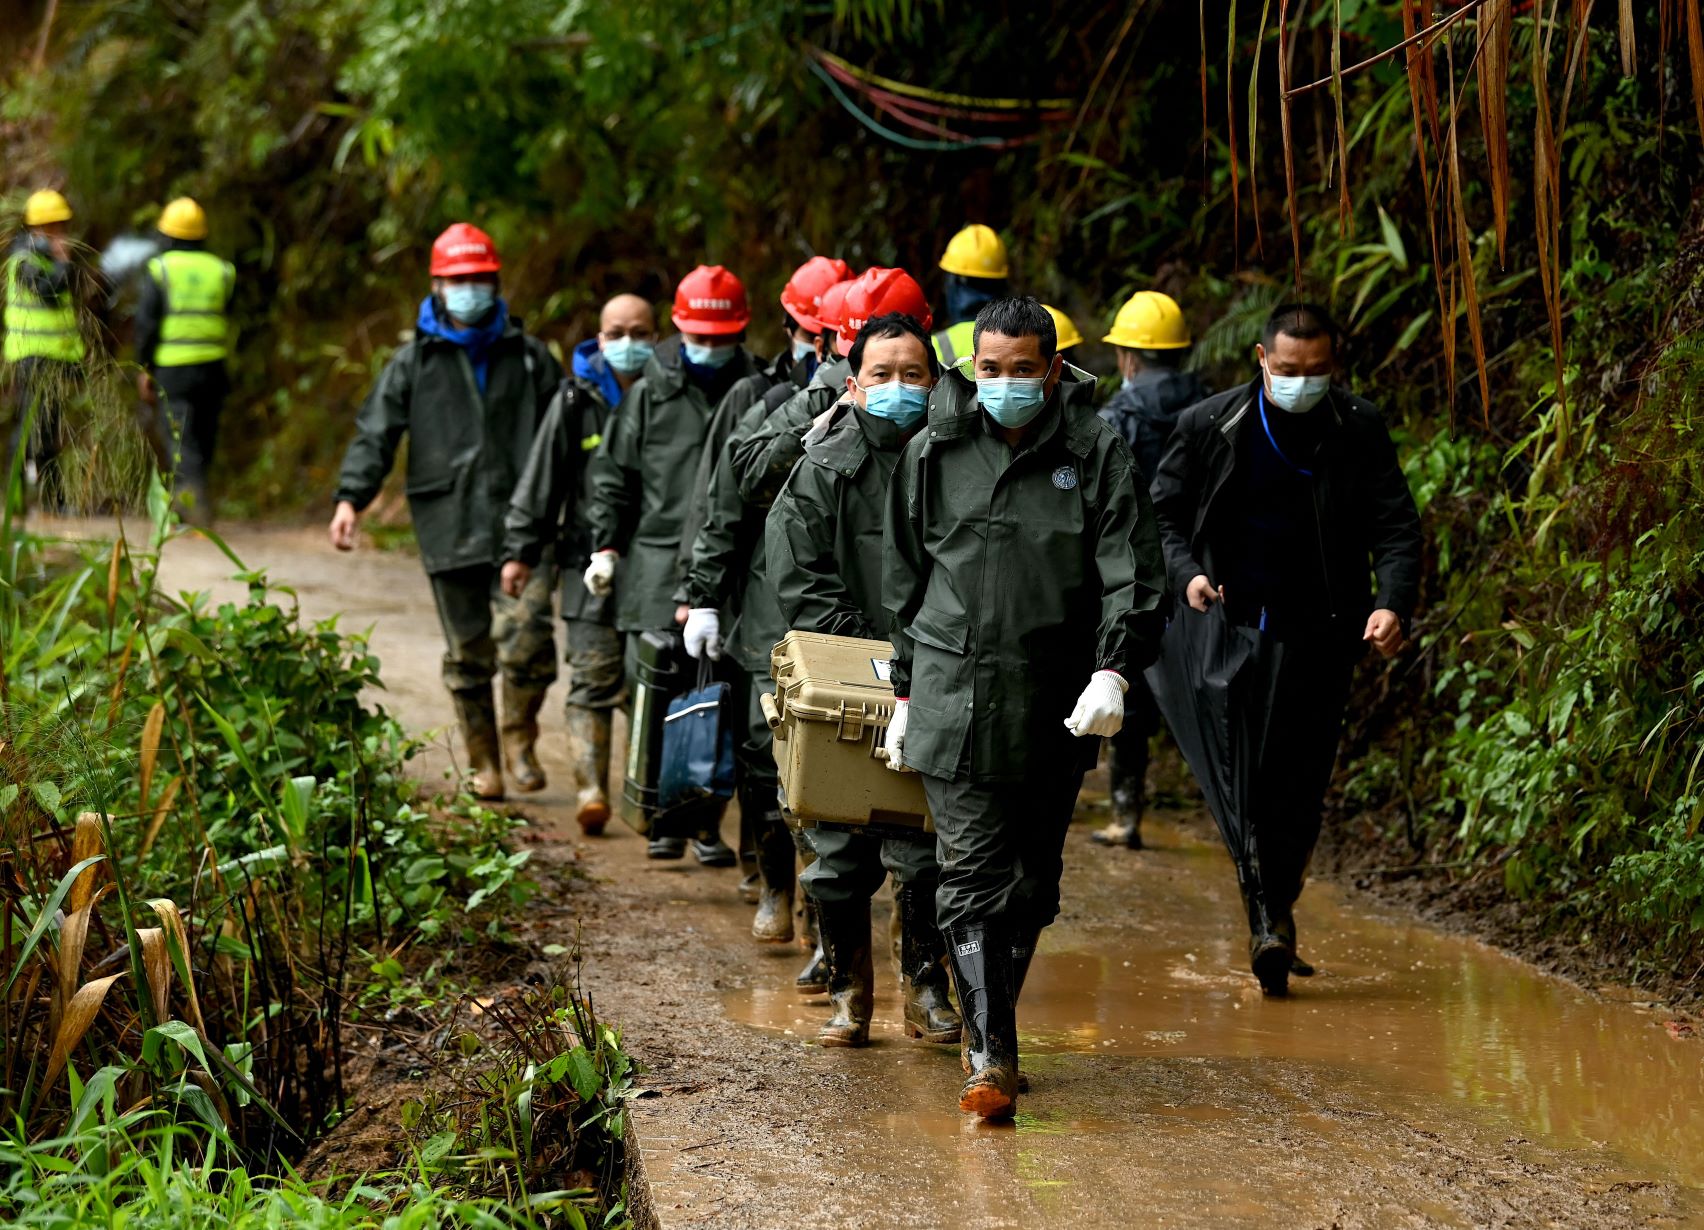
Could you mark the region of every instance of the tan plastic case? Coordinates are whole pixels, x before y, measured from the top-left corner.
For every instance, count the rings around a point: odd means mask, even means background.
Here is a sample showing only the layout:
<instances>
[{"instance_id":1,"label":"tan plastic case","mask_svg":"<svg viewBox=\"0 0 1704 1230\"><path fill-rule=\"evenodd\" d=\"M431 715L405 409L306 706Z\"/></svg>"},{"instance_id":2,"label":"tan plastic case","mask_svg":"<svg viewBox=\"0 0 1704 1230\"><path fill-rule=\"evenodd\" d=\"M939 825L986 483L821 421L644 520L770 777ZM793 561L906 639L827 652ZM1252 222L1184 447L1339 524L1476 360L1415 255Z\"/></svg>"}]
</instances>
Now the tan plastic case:
<instances>
[{"instance_id":1,"label":"tan plastic case","mask_svg":"<svg viewBox=\"0 0 1704 1230\"><path fill-rule=\"evenodd\" d=\"M772 650L772 673L777 691L760 699L773 733L773 747L790 822L800 828L823 826L870 832L933 832L920 779L915 773L896 773L886 768L883 740L895 703L886 668L893 652L889 642L792 631Z\"/></svg>"}]
</instances>

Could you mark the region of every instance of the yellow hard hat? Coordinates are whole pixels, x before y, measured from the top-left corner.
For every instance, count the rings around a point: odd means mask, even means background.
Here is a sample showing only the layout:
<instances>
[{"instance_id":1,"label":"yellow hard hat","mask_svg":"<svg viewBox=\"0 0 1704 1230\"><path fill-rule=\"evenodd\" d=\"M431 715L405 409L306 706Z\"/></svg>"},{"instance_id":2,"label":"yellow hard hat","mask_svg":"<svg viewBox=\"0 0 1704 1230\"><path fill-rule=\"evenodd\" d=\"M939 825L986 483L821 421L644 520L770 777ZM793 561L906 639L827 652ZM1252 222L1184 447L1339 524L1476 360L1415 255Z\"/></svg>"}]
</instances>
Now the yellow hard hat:
<instances>
[{"instance_id":1,"label":"yellow hard hat","mask_svg":"<svg viewBox=\"0 0 1704 1230\"><path fill-rule=\"evenodd\" d=\"M1180 306L1166 294L1150 291L1140 291L1133 295L1119 310L1111 330L1102 340L1107 343L1138 350L1161 350L1186 348L1193 343Z\"/></svg>"},{"instance_id":2,"label":"yellow hard hat","mask_svg":"<svg viewBox=\"0 0 1704 1230\"><path fill-rule=\"evenodd\" d=\"M1005 279L1009 274L1008 257L1004 244L992 228L981 224L973 224L965 227L951 239L939 263L939 267L944 271L966 277L985 279Z\"/></svg>"},{"instance_id":3,"label":"yellow hard hat","mask_svg":"<svg viewBox=\"0 0 1704 1230\"><path fill-rule=\"evenodd\" d=\"M208 230L205 212L192 198L180 197L170 202L162 211L157 226L158 230L169 237L182 240L200 240L205 238Z\"/></svg>"},{"instance_id":4,"label":"yellow hard hat","mask_svg":"<svg viewBox=\"0 0 1704 1230\"><path fill-rule=\"evenodd\" d=\"M1053 306L1043 304L1045 309L1053 319L1057 335L1056 350L1062 351L1083 342L1083 338L1073 321L1064 313Z\"/></svg>"},{"instance_id":5,"label":"yellow hard hat","mask_svg":"<svg viewBox=\"0 0 1704 1230\"><path fill-rule=\"evenodd\" d=\"M63 195L53 190L40 190L30 195L26 201L24 213L24 224L31 227L69 221L73 215L69 204Z\"/></svg>"}]
</instances>

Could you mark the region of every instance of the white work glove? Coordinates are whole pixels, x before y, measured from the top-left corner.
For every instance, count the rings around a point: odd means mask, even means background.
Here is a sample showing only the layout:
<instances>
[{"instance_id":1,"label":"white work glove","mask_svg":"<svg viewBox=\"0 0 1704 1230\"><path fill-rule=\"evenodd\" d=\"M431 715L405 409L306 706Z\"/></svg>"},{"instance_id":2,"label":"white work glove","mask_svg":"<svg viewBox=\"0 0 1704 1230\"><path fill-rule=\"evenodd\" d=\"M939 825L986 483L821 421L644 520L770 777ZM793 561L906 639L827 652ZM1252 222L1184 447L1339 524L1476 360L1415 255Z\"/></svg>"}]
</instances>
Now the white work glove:
<instances>
[{"instance_id":1,"label":"white work glove","mask_svg":"<svg viewBox=\"0 0 1704 1230\"><path fill-rule=\"evenodd\" d=\"M723 646L717 609L711 608L693 608L689 612L684 628L683 636L685 651L695 662L707 654L711 661L720 661Z\"/></svg>"},{"instance_id":2,"label":"white work glove","mask_svg":"<svg viewBox=\"0 0 1704 1230\"><path fill-rule=\"evenodd\" d=\"M1123 725L1124 709L1124 696L1129 684L1120 674L1109 670L1096 671L1079 698L1073 711L1063 724L1072 735L1080 737L1092 736L1111 737L1119 733Z\"/></svg>"},{"instance_id":3,"label":"white work glove","mask_svg":"<svg viewBox=\"0 0 1704 1230\"><path fill-rule=\"evenodd\" d=\"M606 597L612 592L617 562L619 555L615 550L603 549L593 553L583 577L583 585L592 596L600 598Z\"/></svg>"},{"instance_id":4,"label":"white work glove","mask_svg":"<svg viewBox=\"0 0 1704 1230\"><path fill-rule=\"evenodd\" d=\"M909 701L905 699L898 699L885 733L884 746L887 756L886 765L891 770L902 772L909 771L903 762L902 756L909 713Z\"/></svg>"}]
</instances>

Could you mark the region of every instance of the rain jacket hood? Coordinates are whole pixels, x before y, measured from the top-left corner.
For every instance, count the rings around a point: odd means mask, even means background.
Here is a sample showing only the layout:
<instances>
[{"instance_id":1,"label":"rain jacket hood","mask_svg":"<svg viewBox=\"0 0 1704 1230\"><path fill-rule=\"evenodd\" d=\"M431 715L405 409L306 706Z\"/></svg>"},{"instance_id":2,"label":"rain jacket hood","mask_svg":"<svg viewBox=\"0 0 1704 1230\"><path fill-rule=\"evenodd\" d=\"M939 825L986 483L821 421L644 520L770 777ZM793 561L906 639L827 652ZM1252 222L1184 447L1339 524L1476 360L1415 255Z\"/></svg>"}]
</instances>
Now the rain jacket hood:
<instances>
[{"instance_id":1,"label":"rain jacket hood","mask_svg":"<svg viewBox=\"0 0 1704 1230\"><path fill-rule=\"evenodd\" d=\"M439 316L439 300L430 294L421 301L415 327L422 335L436 337L463 347L467 352L474 369L475 379L481 394L486 393L489 371L489 357L491 346L505 333L509 319L508 305L504 299L498 298L490 319L483 325L457 329L446 317Z\"/></svg>"}]
</instances>

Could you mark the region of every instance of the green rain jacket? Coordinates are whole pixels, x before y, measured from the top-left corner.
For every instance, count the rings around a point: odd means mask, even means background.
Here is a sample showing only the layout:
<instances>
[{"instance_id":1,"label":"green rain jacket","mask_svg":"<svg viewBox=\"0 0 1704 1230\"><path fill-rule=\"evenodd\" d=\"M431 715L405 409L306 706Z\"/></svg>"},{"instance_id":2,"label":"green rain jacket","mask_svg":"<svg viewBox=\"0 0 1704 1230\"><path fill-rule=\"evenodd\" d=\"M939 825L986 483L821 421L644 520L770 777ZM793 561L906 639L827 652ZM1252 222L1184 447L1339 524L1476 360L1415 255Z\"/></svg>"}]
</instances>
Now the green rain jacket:
<instances>
[{"instance_id":1,"label":"green rain jacket","mask_svg":"<svg viewBox=\"0 0 1704 1230\"><path fill-rule=\"evenodd\" d=\"M524 466L546 406L564 371L541 340L526 334L515 317L489 350L486 392L481 395L465 348L443 338L416 335L392 356L356 417L357 433L345 455L335 497L363 510L377 496L405 434L409 437L406 490L423 565L430 575L475 565L501 565L505 517L515 483Z\"/></svg>"},{"instance_id":2,"label":"green rain jacket","mask_svg":"<svg viewBox=\"0 0 1704 1230\"><path fill-rule=\"evenodd\" d=\"M623 631L673 628L681 542L701 455L706 447L715 407L685 372L679 335L664 340L613 414L604 441L592 459L590 500L586 518L594 549L616 549L626 562L618 595L616 626ZM743 347L730 362L729 388L756 372L755 360Z\"/></svg>"},{"instance_id":3,"label":"green rain jacket","mask_svg":"<svg viewBox=\"0 0 1704 1230\"><path fill-rule=\"evenodd\" d=\"M506 518L503 558L536 567L549 555L562 564L560 618L610 623L612 599L591 596L582 582L582 571L592 549L584 514L589 492L589 461L599 444L611 411L595 383L572 375L565 377L549 403L521 475L514 488Z\"/></svg>"},{"instance_id":4,"label":"green rain jacket","mask_svg":"<svg viewBox=\"0 0 1704 1230\"><path fill-rule=\"evenodd\" d=\"M893 624L895 695L911 698L905 761L924 773L953 780L1006 781L1093 760L1100 741L1073 738L1063 724L1095 670L1112 669L1131 681L1156 657L1163 628L1164 569L1152 506L1127 444L1093 412L1093 377L1068 366L1053 396L1015 452L999 438L977 402L974 380L949 370L931 396L928 425L905 449L887 493L883 604Z\"/></svg>"},{"instance_id":5,"label":"green rain jacket","mask_svg":"<svg viewBox=\"0 0 1704 1230\"><path fill-rule=\"evenodd\" d=\"M842 357L819 367L807 387L777 408L758 430L733 445L730 462L742 498L748 503L768 510L803 452L803 438L814 420L843 395L850 367Z\"/></svg>"},{"instance_id":6,"label":"green rain jacket","mask_svg":"<svg viewBox=\"0 0 1704 1230\"><path fill-rule=\"evenodd\" d=\"M735 460L761 455L746 448L750 439L771 440L772 424L791 422L796 414L819 413L831 405L838 382L822 376L829 368L820 368L802 391L789 380L775 386L745 411L718 453L708 486L705 518L691 549L683 586L684 600L694 607L717 607L723 611L728 653L749 673L767 675L773 645L787 629L767 574L762 532L772 497L761 492L756 500L747 497Z\"/></svg>"},{"instance_id":7,"label":"green rain jacket","mask_svg":"<svg viewBox=\"0 0 1704 1230\"><path fill-rule=\"evenodd\" d=\"M805 459L793 470L768 517L766 532L768 575L776 591L786 628L864 639L885 639L891 623L882 605L883 533L887 491L905 441L896 425L847 404L824 429L814 429L804 440Z\"/></svg>"}]
</instances>

